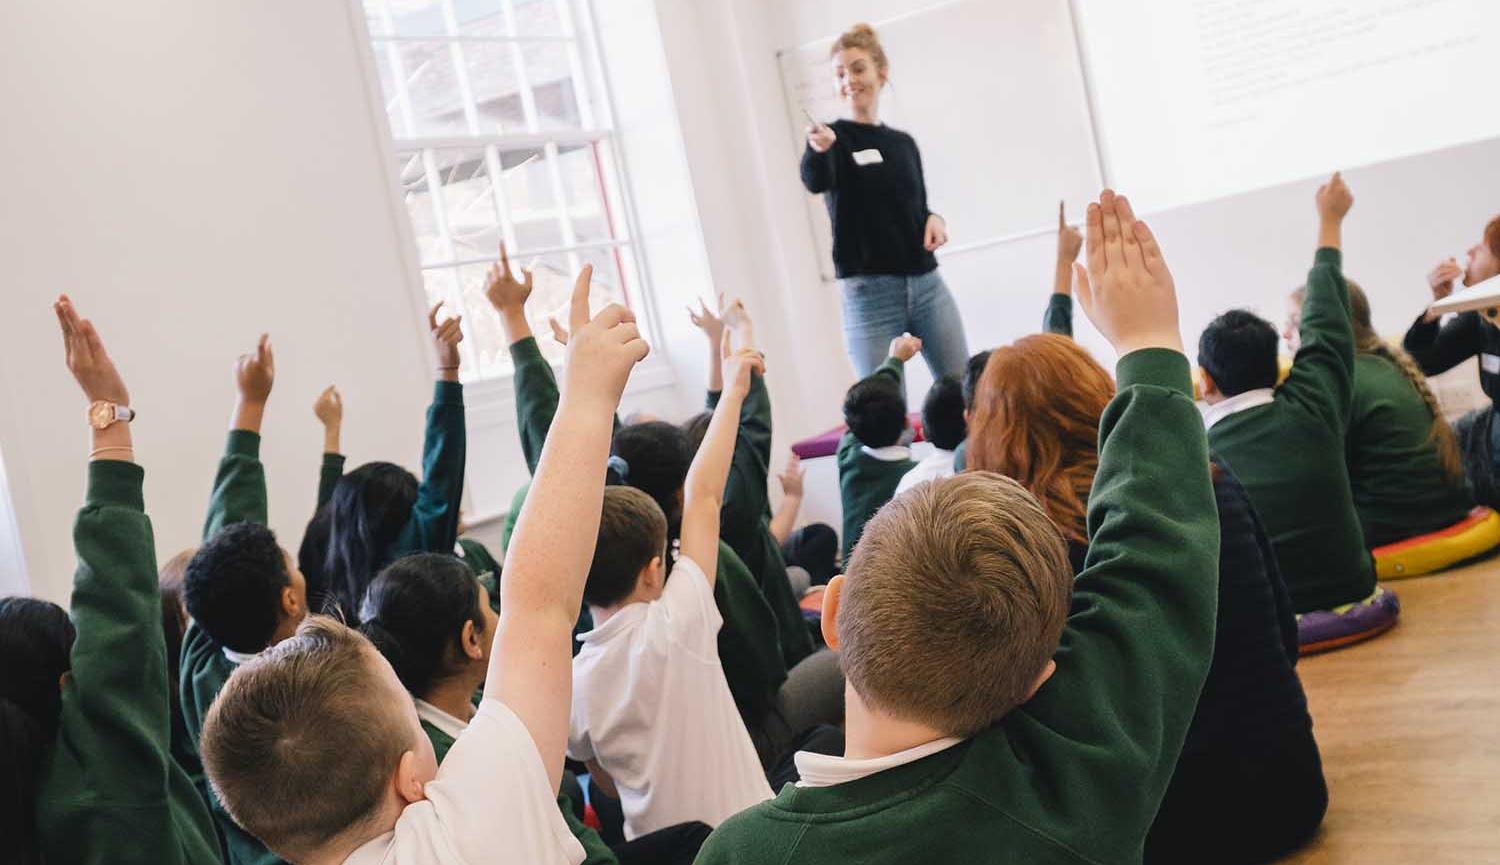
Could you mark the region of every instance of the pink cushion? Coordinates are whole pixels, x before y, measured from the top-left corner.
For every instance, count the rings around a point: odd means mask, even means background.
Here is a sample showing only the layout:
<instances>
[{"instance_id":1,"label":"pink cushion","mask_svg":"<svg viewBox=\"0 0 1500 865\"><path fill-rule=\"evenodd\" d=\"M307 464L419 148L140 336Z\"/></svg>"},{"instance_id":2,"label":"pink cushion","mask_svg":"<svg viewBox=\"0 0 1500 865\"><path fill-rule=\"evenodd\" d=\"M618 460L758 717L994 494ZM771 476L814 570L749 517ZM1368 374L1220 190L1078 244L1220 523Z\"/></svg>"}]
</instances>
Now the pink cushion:
<instances>
[{"instance_id":1,"label":"pink cushion","mask_svg":"<svg viewBox=\"0 0 1500 865\"><path fill-rule=\"evenodd\" d=\"M792 450L802 459L809 459L832 456L837 452L838 443L847 429L846 425L841 424L825 432L799 441L792 444ZM920 413L910 413L908 421L915 433L915 441L924 441Z\"/></svg>"}]
</instances>

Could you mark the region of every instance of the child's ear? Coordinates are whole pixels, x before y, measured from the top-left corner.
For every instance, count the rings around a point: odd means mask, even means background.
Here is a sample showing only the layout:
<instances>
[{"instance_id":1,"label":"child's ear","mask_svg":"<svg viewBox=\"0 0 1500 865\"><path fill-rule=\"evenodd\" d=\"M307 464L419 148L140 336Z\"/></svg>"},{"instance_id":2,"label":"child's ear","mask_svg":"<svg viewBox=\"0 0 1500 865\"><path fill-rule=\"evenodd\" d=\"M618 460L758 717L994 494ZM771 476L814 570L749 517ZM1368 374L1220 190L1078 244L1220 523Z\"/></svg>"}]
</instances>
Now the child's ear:
<instances>
[{"instance_id":1,"label":"child's ear","mask_svg":"<svg viewBox=\"0 0 1500 865\"><path fill-rule=\"evenodd\" d=\"M289 584L283 587L281 595L281 610L283 618L294 621L302 619L303 613L302 603L293 585Z\"/></svg>"},{"instance_id":2,"label":"child's ear","mask_svg":"<svg viewBox=\"0 0 1500 865\"><path fill-rule=\"evenodd\" d=\"M657 556L646 566L643 578L646 582L648 587L654 592L663 590L665 581L665 573L664 560L662 556Z\"/></svg>"},{"instance_id":3,"label":"child's ear","mask_svg":"<svg viewBox=\"0 0 1500 865\"><path fill-rule=\"evenodd\" d=\"M395 791L404 806L425 799L425 785L421 776L418 753L408 750L401 757L397 765L393 780Z\"/></svg>"},{"instance_id":4,"label":"child's ear","mask_svg":"<svg viewBox=\"0 0 1500 865\"><path fill-rule=\"evenodd\" d=\"M1219 395L1219 390L1215 381L1205 368L1199 366L1198 369L1202 384L1202 394L1204 398Z\"/></svg>"},{"instance_id":5,"label":"child's ear","mask_svg":"<svg viewBox=\"0 0 1500 865\"><path fill-rule=\"evenodd\" d=\"M837 619L841 597L841 593L845 578L844 575L835 575L827 584L823 598L823 603L820 624L821 633L828 648L835 651L839 650L839 641L837 629Z\"/></svg>"},{"instance_id":6,"label":"child's ear","mask_svg":"<svg viewBox=\"0 0 1500 865\"><path fill-rule=\"evenodd\" d=\"M461 631L461 644L465 655L471 660L478 661L484 659L484 647L480 635L476 630L474 620L466 620Z\"/></svg>"},{"instance_id":7,"label":"child's ear","mask_svg":"<svg viewBox=\"0 0 1500 865\"><path fill-rule=\"evenodd\" d=\"M1049 659L1046 664L1022 702L1023 704L1031 699L1056 670L1056 665L1055 660Z\"/></svg>"}]
</instances>

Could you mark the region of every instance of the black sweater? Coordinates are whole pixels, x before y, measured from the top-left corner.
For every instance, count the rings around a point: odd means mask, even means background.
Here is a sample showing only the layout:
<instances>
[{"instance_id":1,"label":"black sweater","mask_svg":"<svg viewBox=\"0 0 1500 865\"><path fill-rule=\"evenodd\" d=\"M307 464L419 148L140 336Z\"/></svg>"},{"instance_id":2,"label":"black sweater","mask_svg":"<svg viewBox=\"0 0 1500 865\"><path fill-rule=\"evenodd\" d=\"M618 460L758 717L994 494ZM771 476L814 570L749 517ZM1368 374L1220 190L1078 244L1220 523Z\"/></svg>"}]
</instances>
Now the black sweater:
<instances>
[{"instance_id":1,"label":"black sweater","mask_svg":"<svg viewBox=\"0 0 1500 865\"><path fill-rule=\"evenodd\" d=\"M838 278L862 275L920 275L936 269L936 258L923 247L928 208L920 154L912 136L883 125L870 125L839 119L830 124L838 140L822 155L807 146L801 162L801 180L810 193L823 194L833 226L833 257Z\"/></svg>"},{"instance_id":2,"label":"black sweater","mask_svg":"<svg viewBox=\"0 0 1500 865\"><path fill-rule=\"evenodd\" d=\"M1291 600L1282 581L1274 551L1243 486L1221 463L1215 463L1214 490L1220 523L1219 594L1215 642L1212 664L1183 747L1183 756L1213 757L1274 751L1307 734L1312 726L1305 695L1295 668L1298 652L1297 628ZM1087 545L1069 543L1069 555L1076 573Z\"/></svg>"},{"instance_id":3,"label":"black sweater","mask_svg":"<svg viewBox=\"0 0 1500 865\"><path fill-rule=\"evenodd\" d=\"M1407 332L1403 341L1403 347L1417 362L1426 375L1436 375L1446 371L1475 355L1480 355L1480 380L1483 391L1493 401L1500 402L1500 330L1481 317L1477 310L1459 314L1445 324L1436 321L1428 322L1420 315Z\"/></svg>"}]
</instances>

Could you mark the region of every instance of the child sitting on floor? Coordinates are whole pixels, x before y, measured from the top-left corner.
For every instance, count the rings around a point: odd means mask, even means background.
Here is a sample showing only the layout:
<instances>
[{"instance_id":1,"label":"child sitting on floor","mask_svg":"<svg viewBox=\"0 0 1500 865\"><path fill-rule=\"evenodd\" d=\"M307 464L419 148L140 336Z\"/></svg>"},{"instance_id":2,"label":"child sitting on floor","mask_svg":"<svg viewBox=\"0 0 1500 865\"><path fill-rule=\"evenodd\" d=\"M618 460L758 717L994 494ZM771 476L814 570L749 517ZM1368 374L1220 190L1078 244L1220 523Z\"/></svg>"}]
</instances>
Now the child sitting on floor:
<instances>
[{"instance_id":1,"label":"child sitting on floor","mask_svg":"<svg viewBox=\"0 0 1500 865\"><path fill-rule=\"evenodd\" d=\"M954 452L967 436L966 412L962 384L956 376L946 375L934 382L923 401L922 424L925 438L934 448L933 453L921 460L903 476L895 491L897 496L921 482L951 476L954 472Z\"/></svg>"},{"instance_id":2,"label":"child sitting on floor","mask_svg":"<svg viewBox=\"0 0 1500 865\"><path fill-rule=\"evenodd\" d=\"M731 815L772 796L756 749L738 715L717 655L717 631L722 622L713 598L722 502L741 410L753 372L763 372L758 353L740 352L725 366L726 387L686 479L678 557L669 576L666 569L668 523L665 514L651 496L631 487L610 487L605 493L598 542L584 593L596 628L580 637L583 646L573 663L574 695L568 747L569 757L586 762L594 779L623 805L627 840L687 820L715 826Z\"/></svg>"},{"instance_id":3,"label":"child sitting on floor","mask_svg":"<svg viewBox=\"0 0 1500 865\"><path fill-rule=\"evenodd\" d=\"M72 529L78 565L68 613L50 602L27 598L0 598L0 765L4 766L0 835L8 861L22 863L121 863L127 865L211 865L220 861L219 843L203 799L171 754L168 683L152 526L143 508L143 470L134 462L129 391L92 323L81 318L66 295L55 304L69 369L87 400L93 447L87 469L87 495Z\"/></svg>"},{"instance_id":4,"label":"child sitting on floor","mask_svg":"<svg viewBox=\"0 0 1500 865\"><path fill-rule=\"evenodd\" d=\"M1350 604L1379 603L1373 565L1353 502L1344 456L1354 377L1355 348L1347 292L1341 270L1341 226L1354 198L1337 173L1316 196L1321 224L1316 260L1308 278L1308 295L1302 310L1300 346L1287 379L1278 387L1277 336L1274 326L1245 310L1233 310L1218 317L1204 330L1199 343L1208 434L1211 445L1245 487L1272 540L1281 571L1298 614L1324 611Z\"/></svg>"},{"instance_id":5,"label":"child sitting on floor","mask_svg":"<svg viewBox=\"0 0 1500 865\"><path fill-rule=\"evenodd\" d=\"M843 410L847 431L841 438L836 453L843 515L841 557L846 563L866 523L894 494L902 477L917 465L906 446L908 427L903 381L903 365L921 350L922 340L905 333L891 342L888 358L874 373L854 384L846 394Z\"/></svg>"}]
</instances>

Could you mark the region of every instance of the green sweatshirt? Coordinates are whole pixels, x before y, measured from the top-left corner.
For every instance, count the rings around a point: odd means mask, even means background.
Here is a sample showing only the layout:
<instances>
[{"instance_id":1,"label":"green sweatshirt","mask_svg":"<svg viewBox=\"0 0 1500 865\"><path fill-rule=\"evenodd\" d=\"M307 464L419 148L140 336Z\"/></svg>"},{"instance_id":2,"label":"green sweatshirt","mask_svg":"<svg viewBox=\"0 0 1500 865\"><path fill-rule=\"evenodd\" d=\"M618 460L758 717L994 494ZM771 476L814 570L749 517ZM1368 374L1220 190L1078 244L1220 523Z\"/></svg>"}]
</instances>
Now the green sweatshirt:
<instances>
[{"instance_id":1,"label":"green sweatshirt","mask_svg":"<svg viewBox=\"0 0 1500 865\"><path fill-rule=\"evenodd\" d=\"M787 667L792 667L812 653L814 646L808 625L790 585L780 545L770 531L771 510L768 491L772 436L772 410L763 376L752 374L750 389L742 407L738 432L721 511L721 536L755 576L776 617L782 652ZM709 391L706 406L711 410L717 408L720 392Z\"/></svg>"},{"instance_id":2,"label":"green sweatshirt","mask_svg":"<svg viewBox=\"0 0 1500 865\"><path fill-rule=\"evenodd\" d=\"M836 453L842 505L842 560L846 565L866 523L879 509L893 497L902 477L917 464L909 458L894 460L881 460L864 452L862 443L850 432L845 432L840 441ZM903 383L903 361L890 356L872 375L889 377L900 387Z\"/></svg>"},{"instance_id":3,"label":"green sweatshirt","mask_svg":"<svg viewBox=\"0 0 1500 865\"><path fill-rule=\"evenodd\" d=\"M1338 248L1318 249L1308 279L1300 329L1301 343L1288 376L1276 390L1273 401L1220 418L1207 432L1211 445L1243 484L1272 541L1289 594L1299 614L1363 600L1375 590L1375 574L1354 504L1345 459L1345 439L1351 419L1355 356L1348 297Z\"/></svg>"},{"instance_id":4,"label":"green sweatshirt","mask_svg":"<svg viewBox=\"0 0 1500 865\"><path fill-rule=\"evenodd\" d=\"M37 800L37 824L46 862L84 865L91 863L162 865L219 863L220 846L202 796L171 756L167 669L152 528L143 506L143 470L132 462L94 461L88 466L88 493L73 530L78 566L69 611L76 629L69 676L63 682L58 737L42 769Z\"/></svg>"},{"instance_id":5,"label":"green sweatshirt","mask_svg":"<svg viewBox=\"0 0 1500 865\"><path fill-rule=\"evenodd\" d=\"M264 468L259 458L261 436L253 431L233 430L228 435L225 449L216 474L203 536L205 541L227 525L240 522L268 523L267 489ZM179 697L186 731L195 755L200 745L203 723L210 706L237 666L224 653L222 646L194 622L190 622L183 641L180 670ZM283 861L236 824L204 781L201 791L210 808L224 842L229 865L274 865Z\"/></svg>"},{"instance_id":6,"label":"green sweatshirt","mask_svg":"<svg viewBox=\"0 0 1500 865\"><path fill-rule=\"evenodd\" d=\"M787 665L781 648L777 618L752 573L730 546L721 540L714 591L716 604L724 621L718 635L718 651L726 679L742 717L751 725L760 725L786 675ZM527 337L510 346L515 373L513 381L524 455L533 474L558 405L557 385L550 366L542 356L534 338ZM524 492L518 494L512 512L519 514ZM588 612L584 609L579 626Z\"/></svg>"},{"instance_id":7,"label":"green sweatshirt","mask_svg":"<svg viewBox=\"0 0 1500 865\"><path fill-rule=\"evenodd\" d=\"M321 509L331 499L338 482L342 478L346 460L343 454L325 452L321 460L316 511Z\"/></svg>"},{"instance_id":8,"label":"green sweatshirt","mask_svg":"<svg viewBox=\"0 0 1500 865\"><path fill-rule=\"evenodd\" d=\"M1069 294L1054 293L1049 296L1048 306L1044 312L1042 327L1043 332L1073 337L1073 297Z\"/></svg>"},{"instance_id":9,"label":"green sweatshirt","mask_svg":"<svg viewBox=\"0 0 1500 865\"><path fill-rule=\"evenodd\" d=\"M617 865L618 861L613 852L595 830L585 824L576 817L571 798L565 794L559 794L557 798L558 806L571 832L584 848L586 857L581 865ZM433 746L437 762L441 763L456 740L445 732L427 721L422 719L421 725Z\"/></svg>"},{"instance_id":10,"label":"green sweatshirt","mask_svg":"<svg viewBox=\"0 0 1500 865\"><path fill-rule=\"evenodd\" d=\"M463 387L459 382L435 381L433 401L427 411L423 450L423 472L410 517L380 566L412 552L451 553L456 542L459 513L463 491L466 450L466 432Z\"/></svg>"},{"instance_id":11,"label":"green sweatshirt","mask_svg":"<svg viewBox=\"0 0 1500 865\"><path fill-rule=\"evenodd\" d=\"M982 732L936 754L847 783L821 788L784 787L776 798L742 812L719 826L700 853L698 865L950 862L1063 863L1086 865L1141 862L1144 840L1172 774L1212 658L1218 584L1219 526L1202 423L1192 400L1188 364L1180 353L1150 348L1128 354L1117 364L1118 391L1101 418L1099 465L1089 507L1090 544L1085 566L1075 583L1070 615L1055 658L1057 670L1034 697Z\"/></svg>"},{"instance_id":12,"label":"green sweatshirt","mask_svg":"<svg viewBox=\"0 0 1500 865\"><path fill-rule=\"evenodd\" d=\"M1444 528L1463 520L1474 504L1462 474L1454 479L1444 473L1431 433L1434 414L1396 363L1375 353L1361 353L1356 356L1352 411L1346 442L1346 457L1351 490L1366 544L1373 548Z\"/></svg>"}]
</instances>

